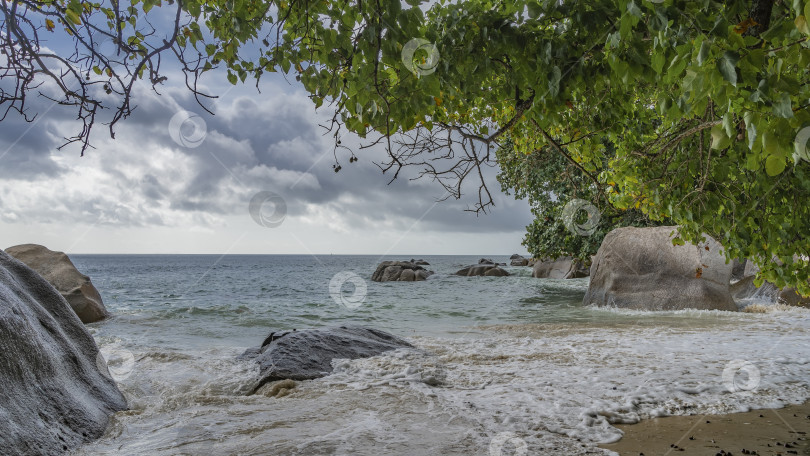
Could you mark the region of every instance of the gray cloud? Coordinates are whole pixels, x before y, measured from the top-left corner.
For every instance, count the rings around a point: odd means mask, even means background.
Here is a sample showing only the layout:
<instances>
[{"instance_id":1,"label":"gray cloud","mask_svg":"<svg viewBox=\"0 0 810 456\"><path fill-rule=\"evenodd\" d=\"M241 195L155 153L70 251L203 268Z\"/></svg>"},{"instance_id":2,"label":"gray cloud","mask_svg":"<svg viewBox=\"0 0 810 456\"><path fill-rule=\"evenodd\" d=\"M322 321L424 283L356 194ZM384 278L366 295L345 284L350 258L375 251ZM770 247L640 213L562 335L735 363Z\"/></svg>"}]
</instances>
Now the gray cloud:
<instances>
[{"instance_id":1,"label":"gray cloud","mask_svg":"<svg viewBox=\"0 0 810 456\"><path fill-rule=\"evenodd\" d=\"M474 203L474 192L460 201L447 201L434 206L434 201L443 196L440 186L407 180L411 172L391 184L372 161L385 157L382 149L359 152L360 162L349 164L346 156L342 156L343 171L333 173L332 139L318 125L327 113L315 113L313 106L303 93L279 81L266 84L261 95L240 88L213 104L214 117L205 113L184 90L169 88L160 97L141 87L136 94L138 106L132 117L119 124L115 142L100 128L93 136L95 148L80 160L76 151L55 152L61 138L77 127L74 119L61 110L52 110L0 160L0 219L10 222L39 222L72 223L79 220L119 226L222 226L224 216L246 213L249 199L258 191L271 190L286 198L289 217L303 217L348 229L369 229L379 225L405 230L421 219L420 229L459 232L520 232L531 220L527 205L500 194L492 169L488 173L497 205L492 215L478 216L463 211ZM186 148L174 142L169 133L169 121L180 109L198 113L207 123L206 138L197 148ZM28 124L10 118L0 124L0 154ZM346 137L348 146L358 146L358 138Z\"/></svg>"}]
</instances>

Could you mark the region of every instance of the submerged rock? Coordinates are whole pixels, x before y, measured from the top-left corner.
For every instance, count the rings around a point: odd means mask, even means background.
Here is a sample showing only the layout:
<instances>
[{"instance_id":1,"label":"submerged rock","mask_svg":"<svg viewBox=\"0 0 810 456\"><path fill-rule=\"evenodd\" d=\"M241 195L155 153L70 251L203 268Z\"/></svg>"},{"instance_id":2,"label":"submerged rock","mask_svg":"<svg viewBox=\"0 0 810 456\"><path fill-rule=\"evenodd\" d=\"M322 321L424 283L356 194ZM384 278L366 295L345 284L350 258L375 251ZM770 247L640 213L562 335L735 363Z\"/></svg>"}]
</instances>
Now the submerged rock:
<instances>
[{"instance_id":1,"label":"submerged rock","mask_svg":"<svg viewBox=\"0 0 810 456\"><path fill-rule=\"evenodd\" d=\"M389 261L385 261L379 264L372 276L372 280L377 282L400 281L425 281L429 276L434 274L434 271L429 271L419 265L412 262Z\"/></svg>"},{"instance_id":2,"label":"submerged rock","mask_svg":"<svg viewBox=\"0 0 810 456\"><path fill-rule=\"evenodd\" d=\"M378 355L387 351L403 348L414 348L404 340L385 332L361 326L341 326L316 329L272 333L265 340L260 347L249 349L241 356L245 359L252 359L259 364L261 371L259 384L256 389L268 382L279 380L308 380L323 377L332 372L332 359L352 359L365 358Z\"/></svg>"},{"instance_id":3,"label":"submerged rock","mask_svg":"<svg viewBox=\"0 0 810 456\"><path fill-rule=\"evenodd\" d=\"M583 278L588 277L589 273L588 269L584 266L582 262L571 257L561 257L554 260L536 262L533 266L532 277L539 278L562 279Z\"/></svg>"},{"instance_id":4,"label":"submerged rock","mask_svg":"<svg viewBox=\"0 0 810 456\"><path fill-rule=\"evenodd\" d=\"M102 320L109 315L104 305L101 296L88 277L78 271L65 253L50 250L43 246L35 244L24 244L5 249L8 254L21 261L37 272L60 292L83 322L90 323Z\"/></svg>"},{"instance_id":5,"label":"submerged rock","mask_svg":"<svg viewBox=\"0 0 810 456\"><path fill-rule=\"evenodd\" d=\"M465 276L491 276L498 277L511 275L507 271L494 264L480 264L478 265L472 265L460 270L456 272L456 275Z\"/></svg>"},{"instance_id":6,"label":"submerged rock","mask_svg":"<svg viewBox=\"0 0 810 456\"><path fill-rule=\"evenodd\" d=\"M66 301L45 279L21 262L0 251L0 382L0 446L4 455L58 455L100 437L106 428L110 415L127 407L126 401L108 372L101 372L100 367L106 371L106 366L92 337Z\"/></svg>"},{"instance_id":7,"label":"submerged rock","mask_svg":"<svg viewBox=\"0 0 810 456\"><path fill-rule=\"evenodd\" d=\"M678 227L665 226L646 228L626 227L613 230L604 239L593 261L589 287L584 299L584 304L646 310L675 310L688 308L729 310L734 312L738 309L732 298L729 286L733 265L726 263L725 258L720 252L723 246L707 235L706 241L699 244L672 245L673 233Z\"/></svg>"}]
</instances>

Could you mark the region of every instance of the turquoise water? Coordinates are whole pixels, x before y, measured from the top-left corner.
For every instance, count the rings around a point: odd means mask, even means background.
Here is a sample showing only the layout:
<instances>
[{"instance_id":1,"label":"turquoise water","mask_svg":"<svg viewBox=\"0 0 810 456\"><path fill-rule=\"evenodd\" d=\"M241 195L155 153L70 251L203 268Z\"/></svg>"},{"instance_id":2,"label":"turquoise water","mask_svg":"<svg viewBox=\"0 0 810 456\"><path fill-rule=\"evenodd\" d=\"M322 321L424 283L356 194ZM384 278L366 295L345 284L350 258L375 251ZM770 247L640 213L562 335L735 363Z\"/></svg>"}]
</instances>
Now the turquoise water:
<instances>
[{"instance_id":1,"label":"turquoise water","mask_svg":"<svg viewBox=\"0 0 810 456\"><path fill-rule=\"evenodd\" d=\"M98 287L112 318L88 326L131 408L116 415L103 438L77 451L76 455L483 455L570 455L606 453L594 445L618 439L622 435L612 424L671 414L722 413L801 402L810 397L810 310L792 309L759 314L711 311L641 312L589 307L581 304L589 279L553 280L531 278L529 267L507 267L510 277L459 277L452 273L479 260L471 256L371 256L225 255L74 255L72 260ZM313 381L272 384L251 396L258 377L256 365L236 359L245 348L259 344L270 331L345 323L365 324L406 338L419 349L399 351L364 360L335 360L333 374ZM424 258L436 273L423 283L376 283L369 280L379 261ZM330 290L330 282L349 273L356 279ZM506 255L491 259L509 263Z\"/></svg>"},{"instance_id":2,"label":"turquoise water","mask_svg":"<svg viewBox=\"0 0 810 456\"><path fill-rule=\"evenodd\" d=\"M262 339L269 330L314 327L351 322L365 324L403 335L461 335L481 325L522 322L591 321L601 317L581 305L588 279L566 281L539 281L530 277L531 269L527 267L505 267L514 275L509 277L462 277L451 274L467 265L477 263L479 257L451 256L419 256L432 264L427 268L436 272L428 281L416 283L377 283L369 280L377 265L382 259L409 259L400 257L382 258L376 256L212 255L76 255L72 259L79 269L91 277L115 318L98 326L101 333L131 334L137 342L148 340L152 343L174 346L180 337L188 342L213 340L237 346L251 345ZM355 273L365 281L367 291L365 301L355 309L336 302L330 294L329 284L333 276L344 271ZM351 297L354 292L352 284L345 284L341 294ZM508 257L494 257L496 261L508 263Z\"/></svg>"}]
</instances>

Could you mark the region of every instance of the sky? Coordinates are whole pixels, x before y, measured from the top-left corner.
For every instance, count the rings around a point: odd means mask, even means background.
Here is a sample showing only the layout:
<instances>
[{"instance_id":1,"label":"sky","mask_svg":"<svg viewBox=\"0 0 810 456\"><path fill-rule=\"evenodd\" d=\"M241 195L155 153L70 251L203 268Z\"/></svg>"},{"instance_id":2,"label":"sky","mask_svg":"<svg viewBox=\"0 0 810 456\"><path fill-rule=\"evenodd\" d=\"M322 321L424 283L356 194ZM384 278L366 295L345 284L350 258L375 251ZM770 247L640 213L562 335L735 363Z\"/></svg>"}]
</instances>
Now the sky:
<instances>
[{"instance_id":1,"label":"sky","mask_svg":"<svg viewBox=\"0 0 810 456\"><path fill-rule=\"evenodd\" d=\"M253 83L232 86L221 71L213 71L202 80L208 92L220 97L207 105L214 115L207 114L187 92L180 74L170 72L158 95L145 84L136 87L134 115L118 124L113 140L105 125L96 125L90 148L82 158L78 147L56 148L80 128L75 111L55 105L43 98L32 99L31 110L39 115L32 124L12 114L0 123L0 232L4 247L31 242L69 253L252 254L436 254L506 255L526 252L520 243L531 218L528 204L501 193L492 169L487 180L497 205L484 216L465 211L477 201L474 190L459 200L437 201L446 195L437 183L426 180L410 180L408 172L392 184L376 165L385 157L384 148L356 151L361 139L347 134L342 143L355 149L360 161L349 164L347 152L339 155L342 171L334 173L333 138L319 126L330 112L316 109L299 83L280 74L266 74L258 91Z\"/></svg>"}]
</instances>

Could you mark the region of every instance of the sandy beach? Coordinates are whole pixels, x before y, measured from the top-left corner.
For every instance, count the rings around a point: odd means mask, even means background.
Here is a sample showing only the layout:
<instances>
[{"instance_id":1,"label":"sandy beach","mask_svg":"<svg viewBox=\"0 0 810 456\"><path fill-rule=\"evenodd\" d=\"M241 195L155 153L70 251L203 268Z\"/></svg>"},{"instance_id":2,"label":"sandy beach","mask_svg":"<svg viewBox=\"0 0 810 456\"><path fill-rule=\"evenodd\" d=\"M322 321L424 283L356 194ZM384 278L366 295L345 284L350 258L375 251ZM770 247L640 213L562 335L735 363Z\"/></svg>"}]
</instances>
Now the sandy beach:
<instances>
[{"instance_id":1,"label":"sandy beach","mask_svg":"<svg viewBox=\"0 0 810 456\"><path fill-rule=\"evenodd\" d=\"M779 409L767 409L724 415L708 415L676 416L647 420L631 425L616 425L626 434L619 442L600 446L626 456L676 455L680 454L701 456L706 455L810 455L810 442L807 434L810 430L810 401L800 405L794 405Z\"/></svg>"}]
</instances>

